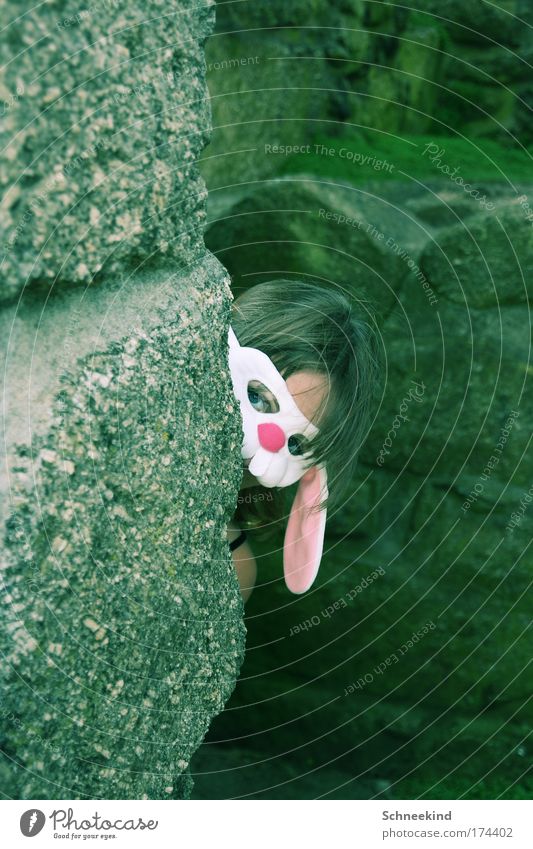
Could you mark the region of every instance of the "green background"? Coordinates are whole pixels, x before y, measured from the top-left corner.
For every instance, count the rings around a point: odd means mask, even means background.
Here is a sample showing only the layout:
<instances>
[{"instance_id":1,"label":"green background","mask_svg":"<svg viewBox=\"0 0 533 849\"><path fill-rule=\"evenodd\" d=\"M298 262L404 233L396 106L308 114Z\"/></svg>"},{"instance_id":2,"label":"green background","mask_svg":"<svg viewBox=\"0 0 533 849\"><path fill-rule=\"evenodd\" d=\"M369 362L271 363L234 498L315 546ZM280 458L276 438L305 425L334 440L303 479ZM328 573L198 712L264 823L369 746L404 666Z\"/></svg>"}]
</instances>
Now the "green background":
<instances>
[{"instance_id":1,"label":"green background","mask_svg":"<svg viewBox=\"0 0 533 849\"><path fill-rule=\"evenodd\" d=\"M206 47L214 131L200 166L210 191L206 243L230 270L235 293L270 277L295 275L369 299L379 326L383 379L353 490L342 509L329 517L325 553L317 582L304 597L291 596L282 583L282 522L270 542L251 538L259 566L258 584L246 607L247 653L236 690L192 762L197 798L528 798L531 793L531 553L533 464L530 449L531 401L530 316L532 236L531 105L531 5L522 2L412 3L316 2L218 4L216 30ZM377 458L413 379L425 386L421 403L411 403L382 466ZM389 660L427 622L436 624L395 663ZM380 567L384 571L343 606L351 591ZM282 146L304 146L292 156L278 151ZM511 530L506 530L513 512L521 518ZM461 175L471 194L449 175Z\"/></svg>"}]
</instances>

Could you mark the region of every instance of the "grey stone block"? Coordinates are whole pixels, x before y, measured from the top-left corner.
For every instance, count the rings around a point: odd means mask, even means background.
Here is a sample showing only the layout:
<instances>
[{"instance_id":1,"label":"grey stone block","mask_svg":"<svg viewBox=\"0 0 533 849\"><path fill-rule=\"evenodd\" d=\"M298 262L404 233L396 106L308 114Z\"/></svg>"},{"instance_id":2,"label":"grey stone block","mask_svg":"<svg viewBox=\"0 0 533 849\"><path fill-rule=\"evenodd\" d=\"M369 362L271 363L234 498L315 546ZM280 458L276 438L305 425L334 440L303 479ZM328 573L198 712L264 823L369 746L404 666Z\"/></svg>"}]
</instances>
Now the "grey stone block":
<instances>
[{"instance_id":1,"label":"grey stone block","mask_svg":"<svg viewBox=\"0 0 533 849\"><path fill-rule=\"evenodd\" d=\"M2 44L3 92L21 90L7 112L1 141L8 144L0 169L4 198L0 328L3 383L1 517L4 600L0 783L3 794L12 798L189 798L192 788L189 759L233 689L243 657L245 632L241 596L226 539L226 524L234 509L241 476L241 427L227 368L227 335L231 298L226 270L205 249L202 236L206 190L195 165L210 128L204 73L203 43L213 23L212 3L142 4L97 0L81 12L75 2L45 3L12 23ZM20 13L19 4L7 3L10 18Z\"/></svg>"}]
</instances>

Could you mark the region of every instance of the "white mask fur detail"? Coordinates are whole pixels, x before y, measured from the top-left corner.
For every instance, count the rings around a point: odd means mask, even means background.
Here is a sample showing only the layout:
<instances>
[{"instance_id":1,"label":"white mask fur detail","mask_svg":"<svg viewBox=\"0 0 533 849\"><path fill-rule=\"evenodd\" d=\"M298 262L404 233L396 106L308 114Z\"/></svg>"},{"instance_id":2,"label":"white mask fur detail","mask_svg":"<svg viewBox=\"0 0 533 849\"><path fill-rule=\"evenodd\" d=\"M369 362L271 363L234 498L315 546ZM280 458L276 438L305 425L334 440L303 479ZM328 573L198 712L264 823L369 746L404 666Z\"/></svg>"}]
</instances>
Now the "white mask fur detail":
<instances>
[{"instance_id":1,"label":"white mask fur detail","mask_svg":"<svg viewBox=\"0 0 533 849\"><path fill-rule=\"evenodd\" d=\"M268 356L258 349L240 346L234 331L229 329L229 363L235 396L240 403L244 434L242 458L249 461L248 470L264 487L285 487L298 481L309 467L309 454L295 455L289 451L288 443L290 436L303 436L308 441L318 433L318 429L302 414L289 391L285 381ZM248 396L248 388L251 381L262 383L274 397L279 407L278 412L260 412L253 407Z\"/></svg>"}]
</instances>

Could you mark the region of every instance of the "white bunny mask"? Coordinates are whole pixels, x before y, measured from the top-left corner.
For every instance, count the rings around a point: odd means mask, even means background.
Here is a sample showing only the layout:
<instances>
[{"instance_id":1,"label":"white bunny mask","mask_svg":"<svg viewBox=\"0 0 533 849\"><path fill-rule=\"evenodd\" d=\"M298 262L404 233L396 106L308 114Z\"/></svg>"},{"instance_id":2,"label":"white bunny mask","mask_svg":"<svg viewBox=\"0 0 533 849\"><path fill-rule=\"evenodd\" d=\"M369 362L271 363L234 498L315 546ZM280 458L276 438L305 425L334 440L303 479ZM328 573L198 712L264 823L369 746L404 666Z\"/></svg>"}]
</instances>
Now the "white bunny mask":
<instances>
[{"instance_id":1,"label":"white bunny mask","mask_svg":"<svg viewBox=\"0 0 533 849\"><path fill-rule=\"evenodd\" d=\"M229 366L235 395L240 404L244 436L242 448L242 458L249 461L248 469L264 487L284 487L301 481L291 510L284 541L284 575L287 586L294 593L304 593L312 584L318 571L322 553L327 509L318 509L318 505L327 499L327 476L324 466L309 466L310 453L304 446L318 433L318 429L299 410L283 378L267 355L258 349L240 346L234 331L230 327L228 336L229 348ZM273 398L277 410L269 412L258 410L250 400L250 384L264 386Z\"/></svg>"}]
</instances>

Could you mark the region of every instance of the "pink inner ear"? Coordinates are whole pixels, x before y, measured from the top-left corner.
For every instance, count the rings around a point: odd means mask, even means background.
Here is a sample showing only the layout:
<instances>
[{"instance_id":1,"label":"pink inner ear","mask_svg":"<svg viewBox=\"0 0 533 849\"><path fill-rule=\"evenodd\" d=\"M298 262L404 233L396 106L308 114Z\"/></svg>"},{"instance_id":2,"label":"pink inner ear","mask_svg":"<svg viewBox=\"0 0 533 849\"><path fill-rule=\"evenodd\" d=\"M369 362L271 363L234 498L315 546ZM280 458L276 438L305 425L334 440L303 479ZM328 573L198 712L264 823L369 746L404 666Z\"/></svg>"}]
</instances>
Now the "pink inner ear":
<instances>
[{"instance_id":1,"label":"pink inner ear","mask_svg":"<svg viewBox=\"0 0 533 849\"><path fill-rule=\"evenodd\" d=\"M300 480L299 487L291 511L285 535L284 546L284 574L286 584L290 591L297 594L303 593L310 588L317 574L322 554L327 509L313 510L327 494L327 479L325 469L312 466Z\"/></svg>"}]
</instances>

